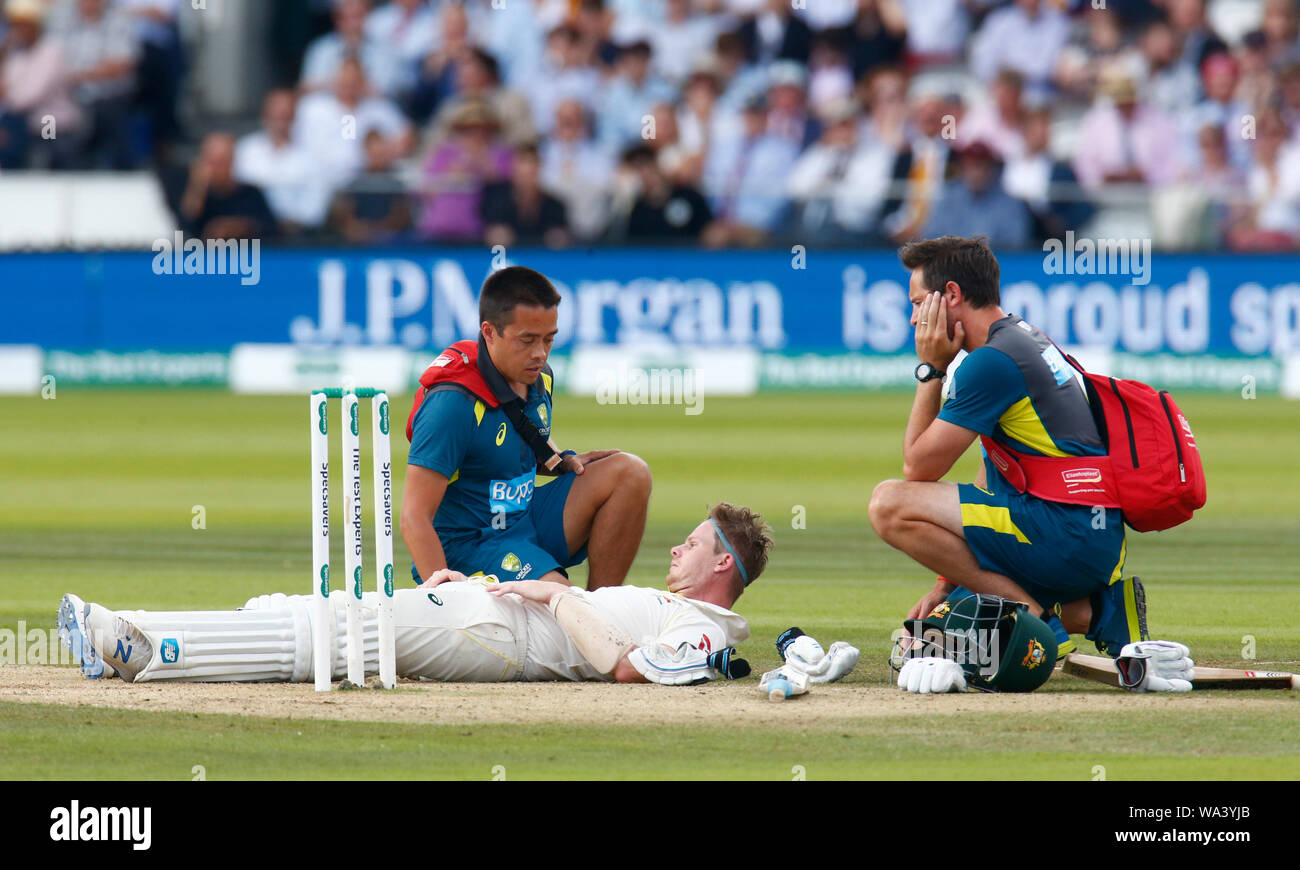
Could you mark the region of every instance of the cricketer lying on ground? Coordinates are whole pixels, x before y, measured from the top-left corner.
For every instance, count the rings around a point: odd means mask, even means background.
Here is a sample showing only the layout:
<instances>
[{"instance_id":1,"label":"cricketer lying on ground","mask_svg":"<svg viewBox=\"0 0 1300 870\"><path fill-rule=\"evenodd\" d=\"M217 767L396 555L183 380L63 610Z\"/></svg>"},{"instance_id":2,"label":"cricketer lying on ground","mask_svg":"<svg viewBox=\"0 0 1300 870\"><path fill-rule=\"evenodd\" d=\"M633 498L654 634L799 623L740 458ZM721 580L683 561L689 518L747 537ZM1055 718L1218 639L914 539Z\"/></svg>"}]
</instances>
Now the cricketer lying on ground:
<instances>
[{"instance_id":1,"label":"cricketer lying on ground","mask_svg":"<svg viewBox=\"0 0 1300 870\"><path fill-rule=\"evenodd\" d=\"M397 591L392 599L397 674L408 678L463 682L586 680L649 681L673 686L748 675L748 664L733 656L734 645L750 636L747 621L729 609L765 567L772 540L760 514L720 501L672 552L665 582L669 591L634 586L604 587L589 591L552 581L520 580L501 585L492 574ZM118 676L128 681L305 681L312 677L315 633L327 630L333 679L347 674L347 595L341 589L330 594L325 625L317 625L313 596L275 594L256 597L239 610L178 612L116 611L65 594L58 612L58 633L87 677ZM365 676L378 674L377 593L362 595L362 647ZM715 517L751 524L752 563L747 570Z\"/></svg>"},{"instance_id":2,"label":"cricketer lying on ground","mask_svg":"<svg viewBox=\"0 0 1300 870\"><path fill-rule=\"evenodd\" d=\"M397 591L392 599L396 673L407 678L462 682L612 680L680 685L748 675L748 664L734 656L734 645L750 636L747 621L730 609L766 565L772 537L760 514L720 501L671 553L665 580L668 591L629 585L583 590L552 580L519 580L503 584L491 575L435 583L432 578L417 588ZM340 589L328 597L325 617L318 618L315 596L274 594L255 597L240 610L178 612L116 611L65 594L58 612L58 633L87 677L118 676L129 682L156 680L223 681L307 681L314 673L315 639L330 651L332 677L347 673L348 642L346 594ZM378 674L378 601L375 592L362 595L361 651L364 676ZM724 524L745 537L739 552L723 531Z\"/></svg>"},{"instance_id":3,"label":"cricketer lying on ground","mask_svg":"<svg viewBox=\"0 0 1300 870\"><path fill-rule=\"evenodd\" d=\"M86 676L117 675L130 681L308 681L313 678L311 596L277 594L254 597L241 610L181 612L114 611L67 594L60 612L60 633L80 659ZM468 582L443 584L434 589L402 589L394 594L397 673L407 678L457 682L612 680L612 676L591 664L546 605L513 595L490 595L491 581L475 577ZM588 591L575 589L562 597L576 596L652 656L684 648L705 654L724 650L749 637L749 625L740 615L719 606L650 588L625 586ZM333 679L346 675L345 592L330 595ZM376 595L363 594L365 670L368 677L378 674ZM707 679L717 674L701 661L691 681Z\"/></svg>"}]
</instances>

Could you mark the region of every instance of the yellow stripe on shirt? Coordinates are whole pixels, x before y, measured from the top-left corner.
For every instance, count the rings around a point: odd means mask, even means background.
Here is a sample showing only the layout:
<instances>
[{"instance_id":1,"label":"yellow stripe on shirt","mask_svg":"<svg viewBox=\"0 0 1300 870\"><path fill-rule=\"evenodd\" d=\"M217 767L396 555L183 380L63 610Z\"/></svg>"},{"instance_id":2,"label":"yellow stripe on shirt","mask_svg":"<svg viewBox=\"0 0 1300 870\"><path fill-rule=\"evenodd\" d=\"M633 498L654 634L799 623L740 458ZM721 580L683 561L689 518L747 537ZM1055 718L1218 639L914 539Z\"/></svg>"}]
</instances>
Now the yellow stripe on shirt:
<instances>
[{"instance_id":1,"label":"yellow stripe on shirt","mask_svg":"<svg viewBox=\"0 0 1300 870\"><path fill-rule=\"evenodd\" d=\"M1047 456L1054 457L1064 457L1070 455L1058 448L1046 429L1041 419L1034 409L1030 397L1025 397L1010 406L999 419L998 423L1006 434L1017 441Z\"/></svg>"}]
</instances>

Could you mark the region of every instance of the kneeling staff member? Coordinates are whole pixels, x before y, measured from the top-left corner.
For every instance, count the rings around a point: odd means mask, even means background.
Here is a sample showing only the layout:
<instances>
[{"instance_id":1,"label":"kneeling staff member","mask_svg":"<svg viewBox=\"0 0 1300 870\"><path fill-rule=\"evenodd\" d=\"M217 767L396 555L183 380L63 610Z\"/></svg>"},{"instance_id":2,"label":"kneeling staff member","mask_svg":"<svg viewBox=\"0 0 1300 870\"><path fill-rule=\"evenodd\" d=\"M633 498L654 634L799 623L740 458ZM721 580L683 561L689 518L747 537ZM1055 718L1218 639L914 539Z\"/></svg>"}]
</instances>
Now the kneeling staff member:
<instances>
[{"instance_id":1,"label":"kneeling staff member","mask_svg":"<svg viewBox=\"0 0 1300 870\"><path fill-rule=\"evenodd\" d=\"M1036 328L1000 308L999 264L984 240L948 236L909 244L900 251L903 264L911 272L909 290L918 357L918 387L904 437L904 480L885 480L871 493L869 521L883 540L941 575L933 589L920 596L907 618L923 618L938 606L978 592L1018 600L1053 629L1061 656L1075 649L1071 634L1083 634L1114 658L1126 644L1147 639L1145 591L1136 577L1123 578L1126 550L1123 516L1119 511L1050 501L1015 490L992 458L986 458L973 484L941 481L978 435L1025 453L1054 457L1100 455L1106 453L1084 390L1059 350ZM941 405L941 377L962 349L970 352L952 379L947 402Z\"/></svg>"},{"instance_id":2,"label":"kneeling staff member","mask_svg":"<svg viewBox=\"0 0 1300 870\"><path fill-rule=\"evenodd\" d=\"M750 636L747 622L730 608L765 567L772 540L760 514L723 502L672 551L665 591L631 586L579 590L558 582L533 580L499 583L491 576L397 591L395 598L397 672L406 678L461 682L588 680L690 685L723 676L746 676L749 665L734 657L734 645ZM261 595L237 611L181 612L115 611L66 594L59 612L59 633L88 677L119 676L128 681L310 681L313 674L310 596ZM346 674L344 599L332 594L333 675L337 680ZM367 593L365 637L367 675L378 673L377 629L373 593Z\"/></svg>"}]
</instances>

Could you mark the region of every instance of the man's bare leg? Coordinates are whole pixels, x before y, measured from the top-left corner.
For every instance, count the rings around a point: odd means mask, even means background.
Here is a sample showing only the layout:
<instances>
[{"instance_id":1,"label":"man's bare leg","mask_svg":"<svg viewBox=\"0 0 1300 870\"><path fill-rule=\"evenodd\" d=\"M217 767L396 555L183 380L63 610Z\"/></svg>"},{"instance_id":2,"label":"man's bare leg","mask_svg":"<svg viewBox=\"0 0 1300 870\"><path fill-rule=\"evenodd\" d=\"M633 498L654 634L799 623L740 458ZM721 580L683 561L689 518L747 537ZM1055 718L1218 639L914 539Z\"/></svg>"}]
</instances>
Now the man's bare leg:
<instances>
[{"instance_id":1,"label":"man's bare leg","mask_svg":"<svg viewBox=\"0 0 1300 870\"><path fill-rule=\"evenodd\" d=\"M563 519L566 541L572 555L586 543L588 549L589 589L619 585L624 581L637 552L645 529L652 479L648 464L633 454L617 453L590 463L572 484L564 509Z\"/></svg>"},{"instance_id":2,"label":"man's bare leg","mask_svg":"<svg viewBox=\"0 0 1300 870\"><path fill-rule=\"evenodd\" d=\"M1086 634L1091 626L1092 608L1091 599L1086 598L1062 604L1060 610L1060 618L1065 630L1071 634Z\"/></svg>"},{"instance_id":3,"label":"man's bare leg","mask_svg":"<svg viewBox=\"0 0 1300 870\"><path fill-rule=\"evenodd\" d=\"M997 595L1027 604L1031 613L1042 617L1043 609L1022 587L1004 575L981 569L964 537L958 489L956 483L891 480L885 480L874 489L869 506L869 516L873 527L883 540L947 579L974 592Z\"/></svg>"}]
</instances>

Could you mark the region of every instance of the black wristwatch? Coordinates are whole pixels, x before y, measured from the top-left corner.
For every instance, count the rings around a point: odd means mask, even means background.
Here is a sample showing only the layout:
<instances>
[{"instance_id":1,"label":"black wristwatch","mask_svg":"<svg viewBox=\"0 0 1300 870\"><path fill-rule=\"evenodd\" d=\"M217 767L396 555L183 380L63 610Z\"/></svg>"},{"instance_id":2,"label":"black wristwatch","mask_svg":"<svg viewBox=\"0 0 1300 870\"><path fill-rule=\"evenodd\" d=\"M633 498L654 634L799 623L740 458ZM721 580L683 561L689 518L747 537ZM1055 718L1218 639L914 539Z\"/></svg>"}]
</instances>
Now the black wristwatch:
<instances>
[{"instance_id":1,"label":"black wristwatch","mask_svg":"<svg viewBox=\"0 0 1300 870\"><path fill-rule=\"evenodd\" d=\"M937 369L928 363L922 362L916 368L914 373L917 380L922 383L937 379L943 378L947 373L943 370Z\"/></svg>"}]
</instances>

